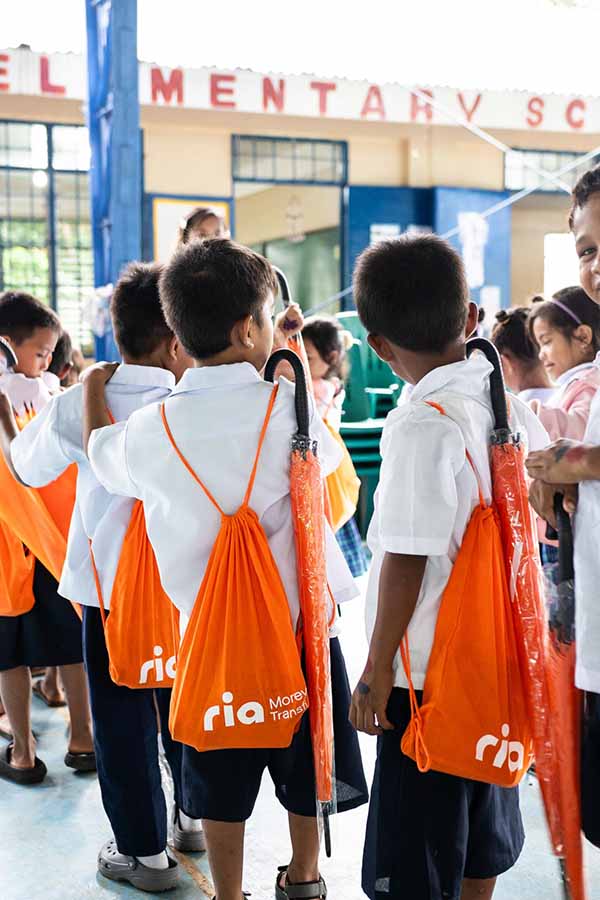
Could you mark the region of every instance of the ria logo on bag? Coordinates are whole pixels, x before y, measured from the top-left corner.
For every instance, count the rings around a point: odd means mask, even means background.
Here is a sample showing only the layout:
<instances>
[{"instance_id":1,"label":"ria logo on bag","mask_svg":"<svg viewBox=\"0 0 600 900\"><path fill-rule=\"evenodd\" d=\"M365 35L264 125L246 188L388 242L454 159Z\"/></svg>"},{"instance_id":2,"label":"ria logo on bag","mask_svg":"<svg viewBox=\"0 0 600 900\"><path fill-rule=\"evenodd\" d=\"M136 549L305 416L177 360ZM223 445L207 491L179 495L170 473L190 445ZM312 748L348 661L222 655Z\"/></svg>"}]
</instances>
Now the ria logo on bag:
<instances>
[{"instance_id":1,"label":"ria logo on bag","mask_svg":"<svg viewBox=\"0 0 600 900\"><path fill-rule=\"evenodd\" d=\"M236 717L239 724L247 726L264 723L267 713L273 721L288 720L303 714L308 707L307 689L287 695L280 695L274 698L269 698L269 707L267 712L261 703L257 701L245 702L235 710L233 705L234 697L232 693L227 691L222 694L223 709L219 704L209 707L204 714L203 725L204 731L215 731L215 720L223 716L224 726L228 728L236 726Z\"/></svg>"},{"instance_id":2,"label":"ria logo on bag","mask_svg":"<svg viewBox=\"0 0 600 900\"><path fill-rule=\"evenodd\" d=\"M139 684L146 684L153 669L157 682L162 682L165 676L171 680L175 678L176 668L176 658L174 655L170 657L164 662L162 658L163 650L161 646L158 645L153 648L154 658L146 661L141 666L140 673Z\"/></svg>"},{"instance_id":3,"label":"ria logo on bag","mask_svg":"<svg viewBox=\"0 0 600 900\"><path fill-rule=\"evenodd\" d=\"M516 772L524 767L525 749L523 744L518 741L507 741L510 731L509 725L504 723L501 730L503 740L492 734L486 734L481 737L477 743L475 757L477 761L483 762L485 753L488 748L496 748L500 744L499 748L496 753L493 763L494 768L502 768L506 763L511 772Z\"/></svg>"}]
</instances>

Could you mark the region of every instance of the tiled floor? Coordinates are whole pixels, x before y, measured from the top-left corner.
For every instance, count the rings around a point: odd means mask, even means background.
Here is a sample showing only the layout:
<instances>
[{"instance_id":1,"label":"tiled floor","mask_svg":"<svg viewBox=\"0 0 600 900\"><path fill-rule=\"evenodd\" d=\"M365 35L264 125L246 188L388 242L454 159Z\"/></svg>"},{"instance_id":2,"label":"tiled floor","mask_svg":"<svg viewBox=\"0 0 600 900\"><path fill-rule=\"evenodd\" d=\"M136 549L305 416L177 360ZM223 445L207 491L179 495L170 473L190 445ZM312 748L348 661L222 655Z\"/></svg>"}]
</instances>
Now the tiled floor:
<instances>
[{"instance_id":1,"label":"tiled floor","mask_svg":"<svg viewBox=\"0 0 600 900\"><path fill-rule=\"evenodd\" d=\"M95 854L109 835L95 776L77 775L64 767L62 760L65 748L65 719L61 710L48 711L38 699L33 700L34 727L40 736L39 755L47 762L50 775L42 786L22 789L0 780L0 900L109 900L113 897L130 898L144 896L130 888L110 883L96 874ZM556 862L550 854L536 783L525 783L520 790L527 835L526 847L516 868L500 879L494 900L563 900ZM277 804L270 783L265 779L255 814L248 826L245 871L245 888L252 892L252 900L271 900L276 866L288 860L289 849L284 811ZM322 863L332 900L361 900L360 863L366 813L365 808L340 816L333 829L333 858ZM343 643L352 682L358 675L365 656L361 609L358 603L345 609L342 621L344 628ZM205 855L184 858L180 886L168 896L183 900L211 895L210 877ZM600 852L589 847L587 869L590 900L600 900ZM374 742L365 737L362 743L365 765L370 779L374 755Z\"/></svg>"}]
</instances>

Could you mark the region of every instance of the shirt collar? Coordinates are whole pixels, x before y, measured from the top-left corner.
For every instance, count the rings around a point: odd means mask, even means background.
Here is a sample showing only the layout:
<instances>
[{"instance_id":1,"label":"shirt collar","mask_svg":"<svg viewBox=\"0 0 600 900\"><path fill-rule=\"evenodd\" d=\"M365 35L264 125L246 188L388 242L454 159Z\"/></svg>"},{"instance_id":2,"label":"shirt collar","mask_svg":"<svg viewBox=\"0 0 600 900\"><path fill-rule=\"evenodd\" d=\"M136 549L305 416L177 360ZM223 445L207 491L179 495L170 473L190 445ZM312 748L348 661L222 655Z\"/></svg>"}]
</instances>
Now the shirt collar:
<instances>
[{"instance_id":1,"label":"shirt collar","mask_svg":"<svg viewBox=\"0 0 600 900\"><path fill-rule=\"evenodd\" d=\"M462 394L476 394L494 369L492 365L482 354L474 354L470 358L434 369L422 378L414 387L410 394L409 402L414 403L420 401L442 389L453 390Z\"/></svg>"},{"instance_id":2,"label":"shirt collar","mask_svg":"<svg viewBox=\"0 0 600 900\"><path fill-rule=\"evenodd\" d=\"M229 387L255 383L262 380L257 370L250 363L245 362L226 365L188 368L175 388L173 394L196 391L213 388Z\"/></svg>"},{"instance_id":3,"label":"shirt collar","mask_svg":"<svg viewBox=\"0 0 600 900\"><path fill-rule=\"evenodd\" d=\"M172 372L163 368L152 366L145 366L129 364L121 364L115 372L109 383L111 385L127 385L140 386L163 387L171 391L175 386L175 378Z\"/></svg>"},{"instance_id":4,"label":"shirt collar","mask_svg":"<svg viewBox=\"0 0 600 900\"><path fill-rule=\"evenodd\" d=\"M586 371L592 369L594 366L598 366L598 355L593 362L588 362L574 367L568 370L556 379L556 385L559 387L563 387L570 383Z\"/></svg>"}]
</instances>

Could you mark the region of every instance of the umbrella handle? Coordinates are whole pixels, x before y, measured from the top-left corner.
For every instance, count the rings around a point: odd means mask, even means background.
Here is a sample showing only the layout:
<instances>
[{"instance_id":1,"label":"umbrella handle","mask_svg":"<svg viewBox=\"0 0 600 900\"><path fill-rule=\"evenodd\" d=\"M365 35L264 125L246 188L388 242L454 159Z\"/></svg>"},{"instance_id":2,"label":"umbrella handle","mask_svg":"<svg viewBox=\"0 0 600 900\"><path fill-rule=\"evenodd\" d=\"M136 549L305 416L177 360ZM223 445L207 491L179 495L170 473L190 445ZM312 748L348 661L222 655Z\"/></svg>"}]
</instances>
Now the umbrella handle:
<instances>
[{"instance_id":1,"label":"umbrella handle","mask_svg":"<svg viewBox=\"0 0 600 900\"><path fill-rule=\"evenodd\" d=\"M554 497L554 509L556 517L559 546L558 554L559 570L559 577L561 582L574 579L573 536L572 526L569 514L564 510L563 503L563 494L557 492Z\"/></svg>"},{"instance_id":2,"label":"umbrella handle","mask_svg":"<svg viewBox=\"0 0 600 900\"><path fill-rule=\"evenodd\" d=\"M288 308L292 301L289 283L284 273L277 267L273 266L275 272L279 283L283 304L284 308Z\"/></svg>"},{"instance_id":3,"label":"umbrella handle","mask_svg":"<svg viewBox=\"0 0 600 900\"><path fill-rule=\"evenodd\" d=\"M273 382L276 369L279 364L284 361L290 364L294 372L295 378L295 405L298 433L308 438L309 434L309 407L306 375L302 361L294 351L287 349L280 349L273 353L267 363L264 374L265 381Z\"/></svg>"},{"instance_id":4,"label":"umbrella handle","mask_svg":"<svg viewBox=\"0 0 600 900\"><path fill-rule=\"evenodd\" d=\"M0 337L0 353L5 357L7 365L10 367L13 367L17 365L17 358L11 346L5 339Z\"/></svg>"},{"instance_id":5,"label":"umbrella handle","mask_svg":"<svg viewBox=\"0 0 600 900\"><path fill-rule=\"evenodd\" d=\"M506 440L511 432L508 417L508 410L504 380L500 357L496 348L491 342L486 339L477 337L467 341L467 357L477 350L483 353L487 359L493 366L493 371L490 378L490 389L492 406L495 422L495 431L507 432Z\"/></svg>"}]
</instances>

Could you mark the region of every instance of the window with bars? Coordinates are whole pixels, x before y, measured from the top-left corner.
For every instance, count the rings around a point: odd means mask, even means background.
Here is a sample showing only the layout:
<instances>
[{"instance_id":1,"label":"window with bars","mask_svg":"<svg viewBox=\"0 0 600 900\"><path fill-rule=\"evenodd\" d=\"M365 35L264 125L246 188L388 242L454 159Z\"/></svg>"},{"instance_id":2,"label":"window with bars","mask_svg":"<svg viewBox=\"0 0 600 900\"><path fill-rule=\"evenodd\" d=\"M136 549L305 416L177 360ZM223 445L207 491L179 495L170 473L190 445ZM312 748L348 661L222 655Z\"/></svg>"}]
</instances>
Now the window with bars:
<instances>
[{"instance_id":1,"label":"window with bars","mask_svg":"<svg viewBox=\"0 0 600 900\"><path fill-rule=\"evenodd\" d=\"M532 188L551 193L563 193L562 188L550 180L542 178L526 165L527 163L551 173L557 173L570 163L574 163L585 155L576 153L538 150L514 150L504 156L504 181L506 190L516 191ZM600 156L581 164L577 165L568 172L559 177L572 188L580 176L587 170L597 164L600 160Z\"/></svg>"},{"instance_id":2,"label":"window with bars","mask_svg":"<svg viewBox=\"0 0 600 900\"><path fill-rule=\"evenodd\" d=\"M347 144L342 141L335 141L308 139L262 137L234 135L232 143L233 174L234 180L241 181L276 183L297 183L329 185L345 185L347 181Z\"/></svg>"},{"instance_id":3,"label":"window with bars","mask_svg":"<svg viewBox=\"0 0 600 900\"><path fill-rule=\"evenodd\" d=\"M90 153L86 127L0 121L0 291L10 289L27 291L56 309L64 326L76 344L87 347L91 344L91 335L86 313L86 298L93 285L93 263L88 176Z\"/></svg>"}]
</instances>

